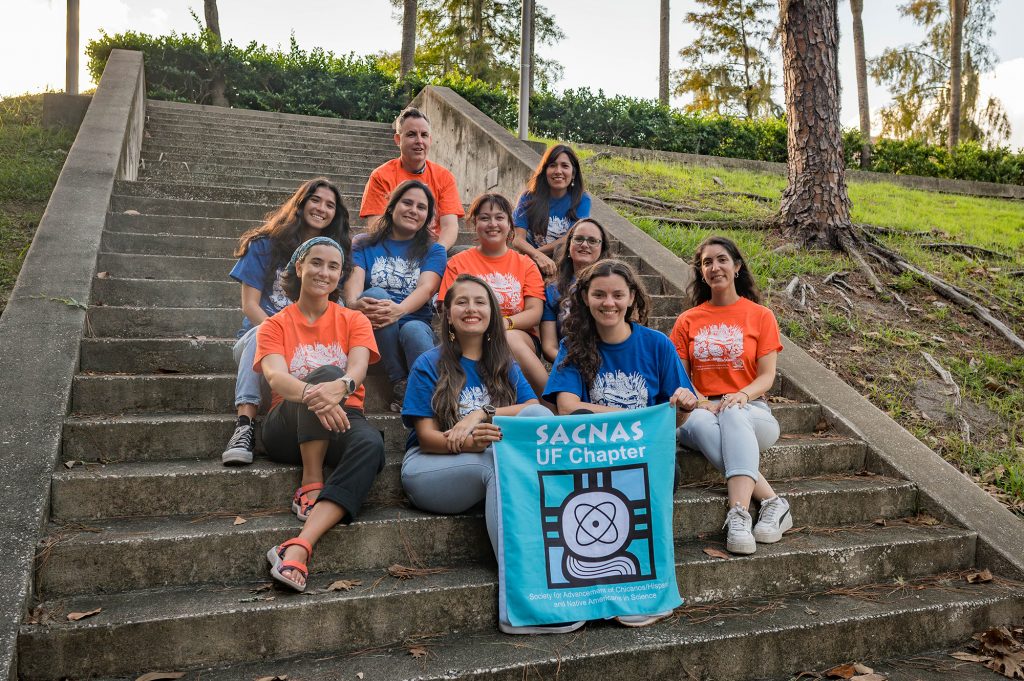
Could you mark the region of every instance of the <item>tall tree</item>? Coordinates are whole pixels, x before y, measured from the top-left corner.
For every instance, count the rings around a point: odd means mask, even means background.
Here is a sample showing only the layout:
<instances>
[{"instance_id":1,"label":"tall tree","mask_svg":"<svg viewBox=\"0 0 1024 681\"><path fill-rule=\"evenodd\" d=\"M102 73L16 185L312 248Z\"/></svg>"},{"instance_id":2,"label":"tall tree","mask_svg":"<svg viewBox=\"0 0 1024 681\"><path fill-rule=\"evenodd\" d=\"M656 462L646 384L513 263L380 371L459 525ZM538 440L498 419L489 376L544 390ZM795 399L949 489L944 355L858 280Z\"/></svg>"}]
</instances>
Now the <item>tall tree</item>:
<instances>
[{"instance_id":1,"label":"tall tree","mask_svg":"<svg viewBox=\"0 0 1024 681\"><path fill-rule=\"evenodd\" d=\"M982 102L978 86L980 74L993 68L996 57L990 45L993 30L994 6L998 0L959 0L960 6L949 0L906 0L900 7L901 14L926 28L926 36L919 43L886 49L879 57L870 61L870 74L893 93L893 104L880 110L883 133L896 137L913 136L935 144L949 143L950 137L950 115L955 99L960 102L958 141L971 140L996 144L1009 138L1010 130L1009 120L999 100L993 96ZM953 98L953 9L963 9L961 52L961 70L962 96Z\"/></svg>"},{"instance_id":2,"label":"tall tree","mask_svg":"<svg viewBox=\"0 0 1024 681\"><path fill-rule=\"evenodd\" d=\"M400 64L400 77L404 78L414 68L416 43L417 0L403 0L402 42Z\"/></svg>"},{"instance_id":3,"label":"tall tree","mask_svg":"<svg viewBox=\"0 0 1024 681\"><path fill-rule=\"evenodd\" d=\"M449 73L460 73L518 91L522 0L420 0L417 22L417 63L420 71L437 76ZM534 33L536 42L542 45L551 45L565 37L552 16L542 5L535 4ZM545 86L561 78L562 68L556 61L545 59L534 53L535 83Z\"/></svg>"},{"instance_id":4,"label":"tall tree","mask_svg":"<svg viewBox=\"0 0 1024 681\"><path fill-rule=\"evenodd\" d=\"M693 101L685 108L690 111L712 111L719 114L734 114L750 118L778 113L781 109L772 99L773 80L772 55L776 48L772 15L773 0L696 0L706 11L686 13L685 20L697 28L698 37L679 53L686 65L677 74L676 94L693 96Z\"/></svg>"},{"instance_id":5,"label":"tall tree","mask_svg":"<svg viewBox=\"0 0 1024 681\"><path fill-rule=\"evenodd\" d=\"M219 53L222 45L222 38L219 20L219 14L216 0L204 0L204 12L206 25L214 52ZM216 106L228 107L229 103L226 97L226 84L223 72L217 63L212 67L211 92L211 103Z\"/></svg>"},{"instance_id":6,"label":"tall tree","mask_svg":"<svg viewBox=\"0 0 1024 681\"><path fill-rule=\"evenodd\" d=\"M781 198L779 218L784 229L793 240L804 245L846 249L851 242L850 202L846 188L844 158L840 119L837 0L780 0L780 28L788 137L788 185Z\"/></svg>"},{"instance_id":7,"label":"tall tree","mask_svg":"<svg viewBox=\"0 0 1024 681\"><path fill-rule=\"evenodd\" d=\"M670 22L670 0L661 0L660 15L660 40L659 63L659 102L666 107L669 103L669 61L670 51L669 44Z\"/></svg>"},{"instance_id":8,"label":"tall tree","mask_svg":"<svg viewBox=\"0 0 1024 681\"><path fill-rule=\"evenodd\" d=\"M963 26L967 5L967 0L950 0L950 99L948 121L948 147L951 152L959 143L962 103L962 81L963 61L962 57L963 37Z\"/></svg>"},{"instance_id":9,"label":"tall tree","mask_svg":"<svg viewBox=\"0 0 1024 681\"><path fill-rule=\"evenodd\" d=\"M860 130L862 142L860 164L862 169L871 169L871 136L870 115L863 23L862 19L863 7L863 0L850 0L852 16L852 28L856 73Z\"/></svg>"}]
</instances>

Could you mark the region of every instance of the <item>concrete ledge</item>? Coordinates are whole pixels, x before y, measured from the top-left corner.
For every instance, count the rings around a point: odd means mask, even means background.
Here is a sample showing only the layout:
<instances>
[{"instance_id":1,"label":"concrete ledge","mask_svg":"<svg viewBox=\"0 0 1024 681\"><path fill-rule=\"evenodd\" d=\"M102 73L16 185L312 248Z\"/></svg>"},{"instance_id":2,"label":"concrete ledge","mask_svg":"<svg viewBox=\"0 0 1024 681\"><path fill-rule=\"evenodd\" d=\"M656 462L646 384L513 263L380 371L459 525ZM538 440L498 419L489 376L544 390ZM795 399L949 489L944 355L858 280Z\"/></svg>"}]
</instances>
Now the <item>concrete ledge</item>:
<instances>
[{"instance_id":1,"label":"concrete ledge","mask_svg":"<svg viewBox=\"0 0 1024 681\"><path fill-rule=\"evenodd\" d=\"M890 183L914 189L972 196L1023 200L1024 196L1024 186L1020 185L926 177L847 169L847 182ZM787 174L787 164L783 163L693 154L607 145L579 143L575 147L596 152L605 152L624 157L643 160L658 160L704 167L714 167L740 169L783 175Z\"/></svg>"},{"instance_id":2,"label":"concrete ledge","mask_svg":"<svg viewBox=\"0 0 1024 681\"><path fill-rule=\"evenodd\" d=\"M6 547L0 554L0 652L0 678L16 679L16 637L32 594L35 551L48 515L51 477L59 459L62 428L78 357L102 229L115 179L133 179L141 145L145 111L142 53L114 50L54 189L0 323L0 375L4 384L0 396L0 413L6 414L0 427L0 509L0 534Z\"/></svg>"},{"instance_id":3,"label":"concrete ledge","mask_svg":"<svg viewBox=\"0 0 1024 681\"><path fill-rule=\"evenodd\" d=\"M779 360L779 370L789 387L822 405L829 423L845 433L865 439L879 468L917 484L926 500L925 507L932 513L952 519L979 534L977 564L995 569L1007 577L1024 577L1024 523L916 438L787 338L783 338L785 349ZM468 200L481 191L501 191L511 198L518 195L540 158L538 154L448 88L426 87L413 103L428 113L435 128L432 158L450 167L463 182L463 200ZM592 213L611 234L639 256L645 273L660 274L665 280L667 293L685 291L691 277L691 267L595 196ZM674 154L705 163L710 159L741 167L738 159ZM621 153L641 152L659 158L668 153L598 146ZM870 173L888 181L899 177ZM992 185L1003 189L1012 185Z\"/></svg>"},{"instance_id":4,"label":"concrete ledge","mask_svg":"<svg viewBox=\"0 0 1024 681\"><path fill-rule=\"evenodd\" d=\"M70 95L63 93L43 93L43 104L42 125L46 127L65 127L78 129L81 125L92 99L92 95Z\"/></svg>"}]
</instances>

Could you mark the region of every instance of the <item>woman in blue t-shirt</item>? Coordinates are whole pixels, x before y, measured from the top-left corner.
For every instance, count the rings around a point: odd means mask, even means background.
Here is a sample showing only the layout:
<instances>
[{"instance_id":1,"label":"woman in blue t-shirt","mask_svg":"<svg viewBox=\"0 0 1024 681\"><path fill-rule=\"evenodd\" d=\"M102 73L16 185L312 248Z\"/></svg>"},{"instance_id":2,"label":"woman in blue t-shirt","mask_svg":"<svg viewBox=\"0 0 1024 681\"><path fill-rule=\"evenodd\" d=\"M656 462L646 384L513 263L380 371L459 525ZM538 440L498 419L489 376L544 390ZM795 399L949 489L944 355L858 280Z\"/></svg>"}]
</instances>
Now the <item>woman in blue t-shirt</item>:
<instances>
[{"instance_id":1,"label":"woman in blue t-shirt","mask_svg":"<svg viewBox=\"0 0 1024 681\"><path fill-rule=\"evenodd\" d=\"M402 413L403 421L411 430L401 473L402 484L413 506L435 513L462 513L483 500L488 534L496 557L501 549L498 534L496 476L492 444L501 438L500 428L492 423L493 415L551 416L551 411L537 403L536 396L510 353L499 303L488 284L476 276L461 273L444 295L441 326L441 345L421 355L411 370ZM577 629L583 622L528 627L511 627L499 602L499 626L504 633L560 633Z\"/></svg>"},{"instance_id":2,"label":"woman in blue t-shirt","mask_svg":"<svg viewBox=\"0 0 1024 681\"><path fill-rule=\"evenodd\" d=\"M520 197L513 215L516 236L513 246L516 250L529 256L535 261L543 276L548 277L555 275L556 265L553 259L556 250L565 244L565 236L571 225L583 218L589 217L591 208L591 197L584 189L579 159L571 148L561 143L552 147L546 152L529 181L526 189Z\"/></svg>"},{"instance_id":3,"label":"woman in blue t-shirt","mask_svg":"<svg viewBox=\"0 0 1024 681\"><path fill-rule=\"evenodd\" d=\"M344 299L347 307L363 312L370 320L388 380L393 391L392 411L400 411L405 394L409 369L418 357L436 344L431 325L431 299L438 290L447 262L445 250L426 227L432 223L435 211L435 199L426 184L416 180L409 180L399 185L392 193L384 213L366 233L355 240L352 275L344 285Z\"/></svg>"},{"instance_id":4,"label":"woman in blue t-shirt","mask_svg":"<svg viewBox=\"0 0 1024 681\"><path fill-rule=\"evenodd\" d=\"M238 365L235 390L236 427L222 456L223 465L245 465L253 461L254 434L253 419L257 415L263 396L266 381L252 369L256 349L255 332L259 325L291 303L281 287L280 279L293 253L299 245L314 237L323 236L332 239L341 246L345 254L350 253L351 239L348 213L342 201L339 189L326 178L320 177L306 181L277 209L267 215L263 224L244 233L234 255L239 259L229 275L241 284L241 305L244 318L233 350L234 358ZM351 257L346 257L343 265L342 282L351 268Z\"/></svg>"},{"instance_id":5,"label":"woman in blue t-shirt","mask_svg":"<svg viewBox=\"0 0 1024 681\"><path fill-rule=\"evenodd\" d=\"M610 249L608 237L602 225L592 218L584 218L575 223L566 235L567 248L562 250L557 263L557 275L554 281L547 284L545 289L546 299L541 319L540 330L541 343L544 356L549 362L553 362L563 335L563 324L568 308L570 287L575 283L578 273L591 264L608 257Z\"/></svg>"}]
</instances>

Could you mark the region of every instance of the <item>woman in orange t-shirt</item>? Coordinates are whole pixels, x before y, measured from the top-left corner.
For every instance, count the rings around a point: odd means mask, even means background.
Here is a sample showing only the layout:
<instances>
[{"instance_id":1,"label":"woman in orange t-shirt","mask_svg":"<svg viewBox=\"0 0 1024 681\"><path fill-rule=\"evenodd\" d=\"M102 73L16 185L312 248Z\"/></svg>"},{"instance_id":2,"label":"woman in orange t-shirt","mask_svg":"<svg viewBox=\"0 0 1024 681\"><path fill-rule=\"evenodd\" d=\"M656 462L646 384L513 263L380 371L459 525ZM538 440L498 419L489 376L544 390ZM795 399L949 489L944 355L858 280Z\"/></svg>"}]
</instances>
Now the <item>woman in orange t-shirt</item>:
<instances>
[{"instance_id":1,"label":"woman in orange t-shirt","mask_svg":"<svg viewBox=\"0 0 1024 681\"><path fill-rule=\"evenodd\" d=\"M760 295L753 278L735 243L725 237L711 236L698 246L693 263L693 280L690 286L691 307L680 315L669 335L699 396L698 407L678 430L682 445L699 451L726 477L730 507L725 523L728 551L741 554L755 553L757 543L776 543L793 524L788 502L777 495L759 471L759 454L777 441L781 429L763 397L775 381L777 353L783 349L774 313L759 304ZM761 502L757 525L753 526L748 508L753 497Z\"/></svg>"},{"instance_id":2,"label":"woman in orange t-shirt","mask_svg":"<svg viewBox=\"0 0 1024 681\"><path fill-rule=\"evenodd\" d=\"M472 274L486 281L498 299L506 330L506 338L513 355L534 391L540 395L548 379L547 372L539 356L540 342L537 328L542 316L545 298L544 281L537 266L532 259L511 249L514 237L511 203L501 194L492 193L479 195L468 210L468 222L476 230L478 245L449 258L437 297L440 302L460 274Z\"/></svg>"},{"instance_id":3,"label":"woman in orange t-shirt","mask_svg":"<svg viewBox=\"0 0 1024 681\"><path fill-rule=\"evenodd\" d=\"M380 360L371 325L363 314L336 304L344 257L341 246L327 237L316 237L301 244L294 253L282 279L283 292L294 302L259 326L254 369L263 373L273 392L272 407L263 424L263 442L272 461L302 465L302 483L293 496L292 509L305 525L299 536L269 550L272 578L298 591L304 591L313 545L338 522L349 524L360 509L374 479L384 466L384 448L379 432L368 423L363 412L364 389L362 385L369 364ZM323 468L325 461L335 467L325 484Z\"/></svg>"}]
</instances>

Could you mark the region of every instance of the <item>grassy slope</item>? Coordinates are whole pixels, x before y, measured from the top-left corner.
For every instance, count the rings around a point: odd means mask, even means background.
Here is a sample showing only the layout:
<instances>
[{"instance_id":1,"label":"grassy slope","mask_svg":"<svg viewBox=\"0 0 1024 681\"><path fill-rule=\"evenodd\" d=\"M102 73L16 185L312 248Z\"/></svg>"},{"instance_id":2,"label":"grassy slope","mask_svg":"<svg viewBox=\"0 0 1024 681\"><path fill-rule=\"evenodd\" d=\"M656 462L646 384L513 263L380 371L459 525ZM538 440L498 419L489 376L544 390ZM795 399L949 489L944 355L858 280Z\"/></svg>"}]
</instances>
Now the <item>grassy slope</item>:
<instances>
[{"instance_id":1,"label":"grassy slope","mask_svg":"<svg viewBox=\"0 0 1024 681\"><path fill-rule=\"evenodd\" d=\"M74 138L74 132L64 129L52 131L41 127L42 95L27 95L0 100L0 313L4 309L23 260Z\"/></svg>"},{"instance_id":2,"label":"grassy slope","mask_svg":"<svg viewBox=\"0 0 1024 681\"><path fill-rule=\"evenodd\" d=\"M908 314L893 300L877 299L847 259L830 252L796 250L775 230L728 228L733 221L766 219L776 211L786 179L777 175L612 158L585 163L589 188L597 195L628 194L653 197L697 209L664 214L688 219L725 221L721 226L678 227L643 218L652 211L621 204L612 204L684 259L690 258L696 245L711 233L724 233L737 241L746 254L785 332L904 426L1022 515L1024 510L1024 360L1002 338L910 276L883 276L912 306ZM895 230L881 239L913 263L952 281L988 306L1020 335L1024 335L1024 278L1011 276L1024 260L1024 202L946 195L907 189L892 184L854 183L849 187L854 221ZM972 427L971 443L963 441L945 389L920 353L926 350L954 375L969 404L962 410ZM921 245L932 242L959 242L988 248L1010 257L1006 258L930 250ZM823 283L824 275L843 270L858 292L846 294L855 303L852 312L835 288ZM812 285L817 293L809 294L807 309L800 309L784 292L793 275ZM754 193L769 198L770 202L714 193L726 191Z\"/></svg>"}]
</instances>

